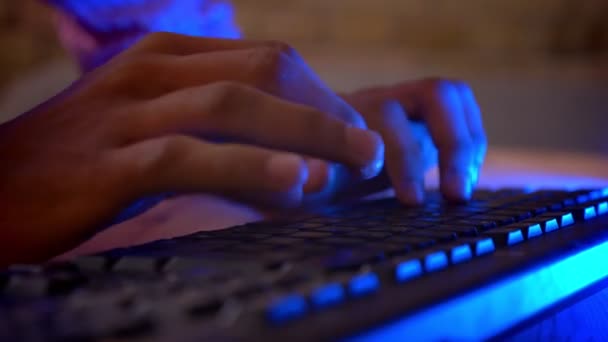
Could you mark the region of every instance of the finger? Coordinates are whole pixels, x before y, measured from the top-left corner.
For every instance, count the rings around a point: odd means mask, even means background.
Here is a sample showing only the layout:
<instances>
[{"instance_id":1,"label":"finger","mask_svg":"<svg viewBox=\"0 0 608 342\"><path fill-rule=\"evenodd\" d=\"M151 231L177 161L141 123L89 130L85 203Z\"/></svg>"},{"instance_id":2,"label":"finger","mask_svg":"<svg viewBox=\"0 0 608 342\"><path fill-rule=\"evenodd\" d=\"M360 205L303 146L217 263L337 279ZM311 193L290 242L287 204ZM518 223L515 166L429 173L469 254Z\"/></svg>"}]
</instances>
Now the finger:
<instances>
[{"instance_id":1,"label":"finger","mask_svg":"<svg viewBox=\"0 0 608 342\"><path fill-rule=\"evenodd\" d=\"M147 57L148 67L142 67L129 65L128 69L144 72L148 69L153 69L158 81L153 83L140 85L138 89L142 96L149 98L157 97L171 91L222 81L232 81L246 84L287 100L310 106L331 114L349 123L362 128L366 127L363 118L349 105L345 101L326 86L304 62L294 57L293 49L279 45L273 46L269 45L255 48L232 50L225 50L206 53L199 53L180 57L170 56L155 56L155 62L151 63Z\"/></svg>"},{"instance_id":2,"label":"finger","mask_svg":"<svg viewBox=\"0 0 608 342\"><path fill-rule=\"evenodd\" d=\"M168 32L155 32L147 35L143 38L132 48L130 53L142 53L140 52L182 56L212 52L236 50L248 49L262 47L275 48L287 52L291 56L300 58L296 51L288 45L279 41L268 40L234 39L213 38L193 36Z\"/></svg>"},{"instance_id":3,"label":"finger","mask_svg":"<svg viewBox=\"0 0 608 342\"><path fill-rule=\"evenodd\" d=\"M302 198L302 187L309 175L302 157L294 154L279 152L253 146L230 144L215 144L184 136L174 135L144 141L116 150L113 156L117 166L126 169L125 184L135 198L151 194L170 192L188 193L195 192L203 192L238 198L251 196L256 194L266 196L273 195L280 196L285 202L285 206L298 206Z\"/></svg>"},{"instance_id":4,"label":"finger","mask_svg":"<svg viewBox=\"0 0 608 342\"><path fill-rule=\"evenodd\" d=\"M475 163L479 168L483 163L487 149L487 139L483 125L481 111L471 88L466 83L457 81L453 83L459 88L462 103L467 125L476 151L475 156Z\"/></svg>"},{"instance_id":5,"label":"finger","mask_svg":"<svg viewBox=\"0 0 608 342\"><path fill-rule=\"evenodd\" d=\"M421 204L424 200L424 175L426 164L422 149L410 127L407 115L401 105L395 101L387 101L381 107L376 115L371 115L368 119L368 124L376 130L380 132L386 145L386 165L388 173L397 196L404 204L411 205L416 205Z\"/></svg>"},{"instance_id":6,"label":"finger","mask_svg":"<svg viewBox=\"0 0 608 342\"><path fill-rule=\"evenodd\" d=\"M453 83L447 81L430 79L405 85L406 89L401 89L397 87L390 92L401 101L404 96L396 96L401 92L409 95L402 101L406 108L413 108L408 113L412 119L421 120L428 126L429 131L438 150L439 159L441 191L447 199L455 201L467 200L471 195L474 175L478 172L475 160L475 147L470 134L459 90Z\"/></svg>"},{"instance_id":7,"label":"finger","mask_svg":"<svg viewBox=\"0 0 608 342\"><path fill-rule=\"evenodd\" d=\"M330 176L330 170L331 166L328 162L315 158L305 158L306 164L309 171L309 176L307 181L304 186L303 190L305 194L316 193L320 192L329 186Z\"/></svg>"},{"instance_id":8,"label":"finger","mask_svg":"<svg viewBox=\"0 0 608 342\"><path fill-rule=\"evenodd\" d=\"M228 140L248 143L302 154L347 165L365 178L374 177L381 169L384 156L384 147L380 136L375 132L354 127L313 108L288 102L264 93L256 89L234 83L222 82L211 85L183 90L137 105L127 117L127 124L123 128L128 142L158 137L168 134L188 134L207 137L220 137Z\"/></svg>"}]
</instances>

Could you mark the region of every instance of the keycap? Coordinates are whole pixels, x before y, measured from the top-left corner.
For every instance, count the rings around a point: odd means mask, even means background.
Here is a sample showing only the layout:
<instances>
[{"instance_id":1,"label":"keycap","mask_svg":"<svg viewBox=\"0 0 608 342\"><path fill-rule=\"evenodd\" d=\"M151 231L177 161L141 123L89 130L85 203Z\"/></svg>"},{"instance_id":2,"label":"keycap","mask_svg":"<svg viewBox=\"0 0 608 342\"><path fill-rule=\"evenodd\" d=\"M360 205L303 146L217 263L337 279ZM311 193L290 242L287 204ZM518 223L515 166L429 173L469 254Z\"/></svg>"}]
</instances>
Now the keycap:
<instances>
[{"instance_id":1,"label":"keycap","mask_svg":"<svg viewBox=\"0 0 608 342\"><path fill-rule=\"evenodd\" d=\"M524 239L521 229L514 227L515 228L504 227L502 228L497 228L489 230L483 233L484 235L492 237L495 243L500 246L511 246L519 243L523 241Z\"/></svg>"},{"instance_id":2,"label":"keycap","mask_svg":"<svg viewBox=\"0 0 608 342\"><path fill-rule=\"evenodd\" d=\"M542 223L522 221L524 222L513 224L515 225L509 226L507 227L512 228L517 228L521 230L522 234L525 239L530 239L539 236L543 234L543 230L541 224Z\"/></svg>"},{"instance_id":3,"label":"keycap","mask_svg":"<svg viewBox=\"0 0 608 342\"><path fill-rule=\"evenodd\" d=\"M432 230L448 231L454 233L455 233L460 236L474 236L478 235L478 230L475 226L471 225L457 225L444 224L436 226L429 228Z\"/></svg>"},{"instance_id":4,"label":"keycap","mask_svg":"<svg viewBox=\"0 0 608 342\"><path fill-rule=\"evenodd\" d=\"M455 244L446 248L449 254L449 259L452 264L456 264L461 263L467 261L471 259L473 255L470 246L465 243L460 244Z\"/></svg>"},{"instance_id":5,"label":"keycap","mask_svg":"<svg viewBox=\"0 0 608 342\"><path fill-rule=\"evenodd\" d=\"M158 270L159 263L158 259L150 257L122 257L111 266L111 270L115 272L150 273L154 273Z\"/></svg>"},{"instance_id":6,"label":"keycap","mask_svg":"<svg viewBox=\"0 0 608 342\"><path fill-rule=\"evenodd\" d=\"M343 301L345 296L345 291L341 284L337 283L329 283L320 286L316 288L311 292L310 296L310 300L313 305L317 308L323 308L337 304Z\"/></svg>"},{"instance_id":7,"label":"keycap","mask_svg":"<svg viewBox=\"0 0 608 342\"><path fill-rule=\"evenodd\" d=\"M432 272L440 270L448 266L448 258L445 251L440 250L438 251L433 251L425 255L422 260L424 268L426 272Z\"/></svg>"},{"instance_id":8,"label":"keycap","mask_svg":"<svg viewBox=\"0 0 608 342\"><path fill-rule=\"evenodd\" d=\"M596 210L594 205L583 205L574 207L570 208L567 208L571 210L575 220L585 221L593 218L598 215L597 214Z\"/></svg>"},{"instance_id":9,"label":"keycap","mask_svg":"<svg viewBox=\"0 0 608 342\"><path fill-rule=\"evenodd\" d=\"M603 215L607 213L608 213L608 202L604 201L597 204L597 215Z\"/></svg>"},{"instance_id":10,"label":"keycap","mask_svg":"<svg viewBox=\"0 0 608 342\"><path fill-rule=\"evenodd\" d=\"M456 233L448 231L444 231L429 229L416 229L403 233L407 236L420 237L426 237L430 238L434 240L443 241L450 241L456 239L457 237Z\"/></svg>"},{"instance_id":11,"label":"keycap","mask_svg":"<svg viewBox=\"0 0 608 342\"><path fill-rule=\"evenodd\" d=\"M354 297L359 297L367 295L377 291L380 285L379 279L375 273L369 272L364 274L354 275L348 283L348 287L350 295Z\"/></svg>"},{"instance_id":12,"label":"keycap","mask_svg":"<svg viewBox=\"0 0 608 342\"><path fill-rule=\"evenodd\" d=\"M273 323L278 324L286 322L302 316L308 311L308 305L305 298L299 294L291 294L279 298L273 301L266 309L267 318Z\"/></svg>"},{"instance_id":13,"label":"keycap","mask_svg":"<svg viewBox=\"0 0 608 342\"><path fill-rule=\"evenodd\" d=\"M544 214L521 222L530 225L535 224L539 224L544 233L548 233L556 230L560 227L558 222L558 218L553 215L549 214Z\"/></svg>"},{"instance_id":14,"label":"keycap","mask_svg":"<svg viewBox=\"0 0 608 342\"><path fill-rule=\"evenodd\" d=\"M399 261L395 262L394 272L394 276L397 282L405 282L418 277L422 275L423 271L422 265L419 259L415 258L413 259L406 259Z\"/></svg>"},{"instance_id":15,"label":"keycap","mask_svg":"<svg viewBox=\"0 0 608 342\"><path fill-rule=\"evenodd\" d=\"M224 301L220 299L217 295L202 291L188 290L188 291L179 295L179 300L184 307L184 311L190 316L196 318L200 318L214 315L218 313L224 304Z\"/></svg>"},{"instance_id":16,"label":"keycap","mask_svg":"<svg viewBox=\"0 0 608 342\"><path fill-rule=\"evenodd\" d=\"M324 238L332 236L332 234L327 232L311 231L300 231L290 235L290 237L295 238L311 239L315 239Z\"/></svg>"},{"instance_id":17,"label":"keycap","mask_svg":"<svg viewBox=\"0 0 608 342\"><path fill-rule=\"evenodd\" d=\"M111 261L107 257L101 256L85 256L83 257L79 257L74 260L73 263L78 266L79 269L85 272L106 272L111 264Z\"/></svg>"},{"instance_id":18,"label":"keycap","mask_svg":"<svg viewBox=\"0 0 608 342\"><path fill-rule=\"evenodd\" d=\"M472 251L475 256L480 256L484 255L489 254L495 251L495 245L493 240L491 237L479 236L481 237L469 238L461 238L457 242L468 243Z\"/></svg>"}]
</instances>

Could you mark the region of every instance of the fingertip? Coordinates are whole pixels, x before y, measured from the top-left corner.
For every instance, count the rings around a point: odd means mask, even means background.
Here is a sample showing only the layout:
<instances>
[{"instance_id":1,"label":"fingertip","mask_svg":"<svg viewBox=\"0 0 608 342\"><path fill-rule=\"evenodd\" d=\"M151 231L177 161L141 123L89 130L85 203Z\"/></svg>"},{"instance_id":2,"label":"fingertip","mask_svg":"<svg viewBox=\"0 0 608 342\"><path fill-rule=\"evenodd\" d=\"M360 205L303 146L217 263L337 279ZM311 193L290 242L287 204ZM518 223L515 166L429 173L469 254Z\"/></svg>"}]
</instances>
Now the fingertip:
<instances>
[{"instance_id":1,"label":"fingertip","mask_svg":"<svg viewBox=\"0 0 608 342\"><path fill-rule=\"evenodd\" d=\"M361 175L364 179L369 179L378 175L384 166L384 160L385 148L383 140L379 133L373 131L361 129L353 126L348 126L346 134L347 143L354 156L355 160L361 165L359 171Z\"/></svg>"},{"instance_id":2,"label":"fingertip","mask_svg":"<svg viewBox=\"0 0 608 342\"><path fill-rule=\"evenodd\" d=\"M401 202L407 206L418 206L424 203L424 197L425 197L423 181L407 181L395 187L397 197Z\"/></svg>"},{"instance_id":3,"label":"fingertip","mask_svg":"<svg viewBox=\"0 0 608 342\"><path fill-rule=\"evenodd\" d=\"M471 172L449 171L442 174L440 187L442 193L447 200L453 202L464 202L469 200L471 196L473 187L473 178Z\"/></svg>"},{"instance_id":4,"label":"fingertip","mask_svg":"<svg viewBox=\"0 0 608 342\"><path fill-rule=\"evenodd\" d=\"M295 188L301 190L302 186L306 183L309 177L308 169L302 157L298 155L289 153L282 153L272 156L267 163L267 169L269 180L277 191L291 191Z\"/></svg>"},{"instance_id":5,"label":"fingertip","mask_svg":"<svg viewBox=\"0 0 608 342\"><path fill-rule=\"evenodd\" d=\"M315 193L323 191L329 184L329 170L330 166L325 162L318 159L311 158L306 160L307 167L309 175L307 180L304 185L303 189L304 193Z\"/></svg>"}]
</instances>

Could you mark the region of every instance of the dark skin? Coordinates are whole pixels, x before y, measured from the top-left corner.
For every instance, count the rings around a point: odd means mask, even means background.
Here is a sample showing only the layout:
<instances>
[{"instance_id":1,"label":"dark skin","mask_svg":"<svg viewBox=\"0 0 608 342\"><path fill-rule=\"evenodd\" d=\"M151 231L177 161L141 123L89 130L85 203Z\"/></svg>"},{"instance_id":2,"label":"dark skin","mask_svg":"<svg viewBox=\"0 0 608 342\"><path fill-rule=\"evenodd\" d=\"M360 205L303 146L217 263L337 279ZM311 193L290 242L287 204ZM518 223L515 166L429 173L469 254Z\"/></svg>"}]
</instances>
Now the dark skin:
<instances>
[{"instance_id":1,"label":"dark skin","mask_svg":"<svg viewBox=\"0 0 608 342\"><path fill-rule=\"evenodd\" d=\"M41 262L76 246L106 225L123 208L137 199L161 193L210 193L257 205L274 208L299 207L304 201L322 205L354 183L368 191L394 186L398 198L408 206L423 202L423 174L435 162L428 157L428 146L436 145L438 151L442 192L448 200L463 201L469 197L485 152L486 143L478 107L469 88L461 82L438 80L415 81L338 96L324 85L291 47L281 43L196 38L163 33L151 35L104 65L88 73L58 96L20 117L0 126L0 180L1 232L0 267L15 263ZM349 172L339 173L341 187L329 183L328 173L339 164ZM428 130L415 130L409 120L422 121Z\"/></svg>"}]
</instances>

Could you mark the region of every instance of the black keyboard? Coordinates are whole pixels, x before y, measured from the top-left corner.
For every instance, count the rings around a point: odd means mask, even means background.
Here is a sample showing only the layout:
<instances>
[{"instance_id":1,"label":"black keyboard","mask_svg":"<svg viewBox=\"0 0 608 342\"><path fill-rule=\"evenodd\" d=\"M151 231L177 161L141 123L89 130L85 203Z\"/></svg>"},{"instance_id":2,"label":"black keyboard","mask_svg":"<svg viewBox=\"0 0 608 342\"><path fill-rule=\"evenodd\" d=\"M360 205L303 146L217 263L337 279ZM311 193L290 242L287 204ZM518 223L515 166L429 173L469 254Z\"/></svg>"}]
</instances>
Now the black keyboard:
<instances>
[{"instance_id":1,"label":"black keyboard","mask_svg":"<svg viewBox=\"0 0 608 342\"><path fill-rule=\"evenodd\" d=\"M330 339L363 340L465 340L495 337L603 279L608 276L608 219L608 190L544 191L529 192L513 189L496 191L478 191L467 205L444 204L436 193L430 193L428 202L420 208L404 208L393 199L383 199L330 209L320 214L283 221L253 223L213 232L203 232L79 258L70 262L42 265L15 265L0 273L0 341L109 341L324 340Z\"/></svg>"}]
</instances>

